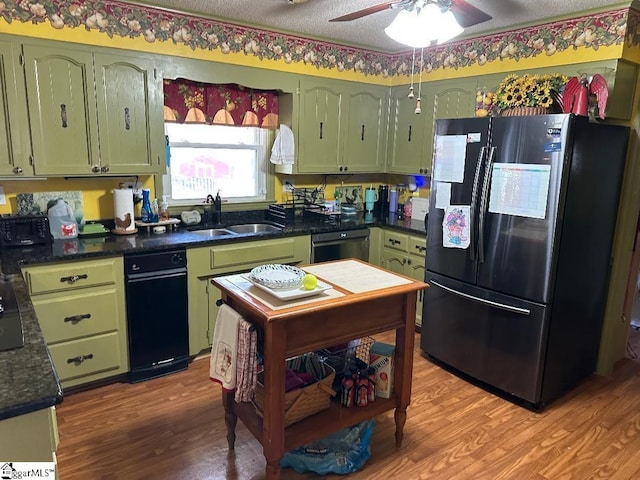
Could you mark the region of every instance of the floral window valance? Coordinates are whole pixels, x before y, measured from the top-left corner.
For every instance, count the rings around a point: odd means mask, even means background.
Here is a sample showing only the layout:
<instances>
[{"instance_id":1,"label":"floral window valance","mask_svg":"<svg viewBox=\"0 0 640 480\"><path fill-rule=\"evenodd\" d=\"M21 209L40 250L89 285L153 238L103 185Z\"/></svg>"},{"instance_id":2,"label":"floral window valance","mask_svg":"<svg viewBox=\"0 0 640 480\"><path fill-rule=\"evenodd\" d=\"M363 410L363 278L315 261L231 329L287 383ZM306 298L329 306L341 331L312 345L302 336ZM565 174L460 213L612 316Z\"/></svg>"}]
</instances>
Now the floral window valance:
<instances>
[{"instance_id":1,"label":"floral window valance","mask_svg":"<svg viewBox=\"0 0 640 480\"><path fill-rule=\"evenodd\" d=\"M251 126L274 129L278 127L278 97L277 92L251 89L235 84L211 84L196 82L184 79L164 80L164 118L165 122L190 123L201 123L221 125Z\"/></svg>"}]
</instances>

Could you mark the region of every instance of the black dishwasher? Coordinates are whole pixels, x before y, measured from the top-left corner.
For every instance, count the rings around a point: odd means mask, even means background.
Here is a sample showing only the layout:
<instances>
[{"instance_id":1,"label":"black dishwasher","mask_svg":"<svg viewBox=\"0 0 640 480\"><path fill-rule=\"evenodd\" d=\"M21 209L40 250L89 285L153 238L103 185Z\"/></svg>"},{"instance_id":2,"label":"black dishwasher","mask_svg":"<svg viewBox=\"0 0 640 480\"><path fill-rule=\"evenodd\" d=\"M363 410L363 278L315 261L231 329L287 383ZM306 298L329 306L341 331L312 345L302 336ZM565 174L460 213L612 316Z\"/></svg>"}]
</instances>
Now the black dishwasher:
<instances>
[{"instance_id":1,"label":"black dishwasher","mask_svg":"<svg viewBox=\"0 0 640 480\"><path fill-rule=\"evenodd\" d=\"M129 377L130 382L137 382L183 370L188 367L189 351L186 251L182 249L128 254L124 256L130 368Z\"/></svg>"}]
</instances>

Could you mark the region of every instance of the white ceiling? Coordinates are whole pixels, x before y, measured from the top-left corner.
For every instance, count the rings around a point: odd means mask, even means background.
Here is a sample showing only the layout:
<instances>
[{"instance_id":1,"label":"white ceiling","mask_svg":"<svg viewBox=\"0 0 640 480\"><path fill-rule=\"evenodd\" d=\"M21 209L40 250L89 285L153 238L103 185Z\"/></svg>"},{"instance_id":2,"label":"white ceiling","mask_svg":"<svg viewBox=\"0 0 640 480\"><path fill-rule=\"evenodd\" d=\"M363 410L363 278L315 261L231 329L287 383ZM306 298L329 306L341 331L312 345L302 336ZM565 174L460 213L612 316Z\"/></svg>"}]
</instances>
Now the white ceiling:
<instances>
[{"instance_id":1,"label":"white ceiling","mask_svg":"<svg viewBox=\"0 0 640 480\"><path fill-rule=\"evenodd\" d=\"M405 51L409 49L388 38L383 31L397 14L397 10L386 10L349 22L328 22L333 18L375 5L387 2L383 0L291 0L253 0L141 0L146 4L247 25L253 25L275 31L282 31L307 37L324 39L338 43L359 46L374 50L392 52ZM573 17L579 12L608 10L619 7L628 7L632 0L466 0L472 5L492 16L492 20L470 27L458 38L475 37L489 32L508 30L519 25L544 23L546 19L557 17Z\"/></svg>"}]
</instances>

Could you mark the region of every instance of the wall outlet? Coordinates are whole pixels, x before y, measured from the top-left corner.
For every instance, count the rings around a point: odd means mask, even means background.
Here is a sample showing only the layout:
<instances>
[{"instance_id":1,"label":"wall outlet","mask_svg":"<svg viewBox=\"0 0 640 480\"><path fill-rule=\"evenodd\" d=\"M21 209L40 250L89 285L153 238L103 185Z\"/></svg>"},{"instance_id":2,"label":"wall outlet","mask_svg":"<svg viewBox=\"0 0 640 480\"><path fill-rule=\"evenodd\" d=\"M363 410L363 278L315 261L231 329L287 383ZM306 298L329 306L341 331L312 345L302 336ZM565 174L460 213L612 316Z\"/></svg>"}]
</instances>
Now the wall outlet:
<instances>
[{"instance_id":1,"label":"wall outlet","mask_svg":"<svg viewBox=\"0 0 640 480\"><path fill-rule=\"evenodd\" d=\"M133 192L134 196L142 197L142 190L141 186L136 183L138 182L121 182L120 184L122 188L126 188L133 189Z\"/></svg>"}]
</instances>

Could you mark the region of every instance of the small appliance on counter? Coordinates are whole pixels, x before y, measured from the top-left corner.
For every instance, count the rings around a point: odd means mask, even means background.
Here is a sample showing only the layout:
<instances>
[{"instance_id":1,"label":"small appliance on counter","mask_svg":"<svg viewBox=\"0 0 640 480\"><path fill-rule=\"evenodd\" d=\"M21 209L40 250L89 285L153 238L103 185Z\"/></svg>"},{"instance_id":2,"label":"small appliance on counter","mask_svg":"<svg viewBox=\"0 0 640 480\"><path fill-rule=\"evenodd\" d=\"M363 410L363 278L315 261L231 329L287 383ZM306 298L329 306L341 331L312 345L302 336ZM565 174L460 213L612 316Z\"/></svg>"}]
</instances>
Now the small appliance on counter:
<instances>
[{"instance_id":1,"label":"small appliance on counter","mask_svg":"<svg viewBox=\"0 0 640 480\"><path fill-rule=\"evenodd\" d=\"M51 240L49 222L48 218L44 215L40 214L27 215L7 214L2 214L0 217L0 246L5 247L28 246L42 244L49 244Z\"/></svg>"}]
</instances>

